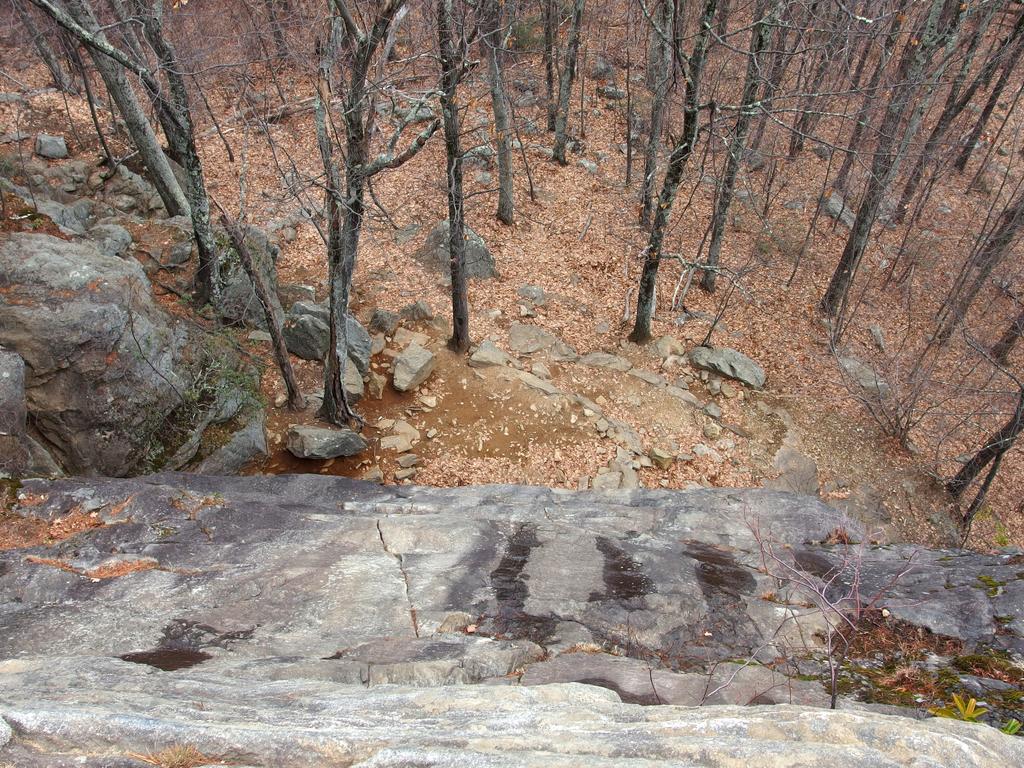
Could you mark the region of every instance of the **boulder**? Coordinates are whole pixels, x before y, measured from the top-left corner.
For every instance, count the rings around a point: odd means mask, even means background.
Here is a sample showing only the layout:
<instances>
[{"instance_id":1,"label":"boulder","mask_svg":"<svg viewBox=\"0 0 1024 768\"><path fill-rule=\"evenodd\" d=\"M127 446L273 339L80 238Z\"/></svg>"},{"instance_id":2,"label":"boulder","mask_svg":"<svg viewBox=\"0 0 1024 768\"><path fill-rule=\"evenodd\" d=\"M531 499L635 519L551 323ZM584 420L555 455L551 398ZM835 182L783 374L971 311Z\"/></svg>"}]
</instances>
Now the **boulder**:
<instances>
[{"instance_id":1,"label":"boulder","mask_svg":"<svg viewBox=\"0 0 1024 768\"><path fill-rule=\"evenodd\" d=\"M224 282L221 298L221 310L223 318L228 322L240 324L246 327L266 330L266 322L264 310L255 292L252 282L233 254L229 251L231 257L226 259L222 267L222 278ZM247 227L245 234L245 242L256 267L262 271L264 281L276 291L278 284L274 265L279 254L279 248L270 241L264 232L255 227ZM282 298L282 305L286 301Z\"/></svg>"},{"instance_id":2,"label":"boulder","mask_svg":"<svg viewBox=\"0 0 1024 768\"><path fill-rule=\"evenodd\" d=\"M36 155L49 159L63 159L68 157L68 149L64 137L39 133L36 137L34 149Z\"/></svg>"},{"instance_id":3,"label":"boulder","mask_svg":"<svg viewBox=\"0 0 1024 768\"><path fill-rule=\"evenodd\" d=\"M396 357L394 365L393 385L396 390L403 392L414 389L424 382L432 372L437 359L433 353L417 344L411 344Z\"/></svg>"},{"instance_id":4,"label":"boulder","mask_svg":"<svg viewBox=\"0 0 1024 768\"><path fill-rule=\"evenodd\" d=\"M621 100L627 97L626 91L612 84L599 86L597 89L598 94L604 98L610 100Z\"/></svg>"},{"instance_id":5,"label":"boulder","mask_svg":"<svg viewBox=\"0 0 1024 768\"><path fill-rule=\"evenodd\" d=\"M414 253L414 257L426 267L442 274L450 281L449 230L449 222L445 220L433 228L428 235L424 244ZM467 279L486 279L498 277L494 259L482 238L466 226L466 249L465 268Z\"/></svg>"},{"instance_id":6,"label":"boulder","mask_svg":"<svg viewBox=\"0 0 1024 768\"><path fill-rule=\"evenodd\" d=\"M305 459L327 459L354 455L366 449L367 443L359 434L345 427L322 427L298 425L294 424L288 427L286 439L287 450L297 457Z\"/></svg>"},{"instance_id":7,"label":"boulder","mask_svg":"<svg viewBox=\"0 0 1024 768\"><path fill-rule=\"evenodd\" d=\"M207 416L224 408L224 397L244 395L236 378L241 366L234 352L213 337L178 322L153 302L148 281L138 261L101 254L90 242L70 242L47 235L15 233L0 241L0 289L6 300L0 304L0 343L21 356L26 364L26 402L32 425L55 459L69 472L123 475L160 465L177 445L192 437L195 429L209 424Z\"/></svg>"},{"instance_id":8,"label":"boulder","mask_svg":"<svg viewBox=\"0 0 1024 768\"><path fill-rule=\"evenodd\" d=\"M402 320L413 323L418 322L431 321L434 317L432 310L429 304L423 300L418 300L402 308L399 313Z\"/></svg>"},{"instance_id":9,"label":"boulder","mask_svg":"<svg viewBox=\"0 0 1024 768\"><path fill-rule=\"evenodd\" d=\"M303 359L317 361L324 361L330 345L330 329L327 321L311 314L292 315L287 317L283 327L283 334L286 346L289 352Z\"/></svg>"},{"instance_id":10,"label":"boulder","mask_svg":"<svg viewBox=\"0 0 1024 768\"><path fill-rule=\"evenodd\" d=\"M117 224L109 223L101 223L93 226L88 230L88 237L95 245L98 250L105 255L122 258L126 256L133 243L133 238L125 228Z\"/></svg>"},{"instance_id":11,"label":"boulder","mask_svg":"<svg viewBox=\"0 0 1024 768\"><path fill-rule=\"evenodd\" d=\"M375 333L392 334L398 326L399 318L397 314L383 309L375 309L369 323L369 331Z\"/></svg>"},{"instance_id":12,"label":"boulder","mask_svg":"<svg viewBox=\"0 0 1024 768\"><path fill-rule=\"evenodd\" d=\"M854 224L856 215L854 211L846 205L846 203L842 196L837 192L833 192L827 197L822 197L822 205L823 209L830 217L839 221L848 228L852 228Z\"/></svg>"},{"instance_id":13,"label":"boulder","mask_svg":"<svg viewBox=\"0 0 1024 768\"><path fill-rule=\"evenodd\" d=\"M615 67L605 57L598 55L592 59L591 63L589 76L594 79L605 80L612 78L615 73Z\"/></svg>"},{"instance_id":14,"label":"boulder","mask_svg":"<svg viewBox=\"0 0 1024 768\"><path fill-rule=\"evenodd\" d=\"M477 348L470 357L469 361L469 365L473 367L502 366L508 365L511 361L510 356L489 340L485 340Z\"/></svg>"},{"instance_id":15,"label":"boulder","mask_svg":"<svg viewBox=\"0 0 1024 768\"><path fill-rule=\"evenodd\" d=\"M708 347L697 347L689 352L689 360L695 367L717 373L736 380L754 389L761 389L765 383L765 374L763 370L754 360L735 350L722 347L713 349Z\"/></svg>"},{"instance_id":16,"label":"boulder","mask_svg":"<svg viewBox=\"0 0 1024 768\"><path fill-rule=\"evenodd\" d=\"M872 368L858 359L851 356L839 356L838 361L845 374L859 387L872 396L879 398L886 398L890 393L891 389L887 381Z\"/></svg>"},{"instance_id":17,"label":"boulder","mask_svg":"<svg viewBox=\"0 0 1024 768\"><path fill-rule=\"evenodd\" d=\"M247 466L269 455L265 427L265 418L262 411L256 411L250 415L246 424L230 436L227 442L211 452L192 466L190 470L198 474L215 475L235 475Z\"/></svg>"}]
</instances>

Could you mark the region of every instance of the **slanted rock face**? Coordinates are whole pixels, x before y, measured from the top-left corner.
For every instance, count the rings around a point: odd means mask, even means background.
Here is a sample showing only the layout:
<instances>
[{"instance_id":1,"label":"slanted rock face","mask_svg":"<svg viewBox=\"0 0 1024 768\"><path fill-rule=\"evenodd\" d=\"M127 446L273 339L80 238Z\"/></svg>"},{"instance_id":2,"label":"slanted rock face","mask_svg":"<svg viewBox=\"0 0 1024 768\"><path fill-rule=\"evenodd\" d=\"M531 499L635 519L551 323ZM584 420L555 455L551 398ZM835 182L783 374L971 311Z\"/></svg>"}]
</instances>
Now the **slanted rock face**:
<instances>
[{"instance_id":1,"label":"slanted rock face","mask_svg":"<svg viewBox=\"0 0 1024 768\"><path fill-rule=\"evenodd\" d=\"M103 525L49 547L0 553L0 677L1 763L50 766L62 759L97 768L115 756L183 743L241 764L303 767L332 763L406 766L410 759L451 765L619 765L627 752L633 765L900 766L915 764L954 767L1022 764L1024 744L982 725L790 707L828 701L814 680L784 680L778 670L720 662L751 657L767 663L800 650L813 653L820 622L806 606L807 594L766 574L760 541L770 535L777 555L811 579L830 579L832 598L856 576L865 597L889 584L879 604L895 616L976 643L1019 644L1023 583L1012 558L891 548L858 548L859 568L850 570L850 549L820 543L843 522L840 513L806 497L767 491L619 491L612 495L505 486L447 489L375 485L312 475L236 478L168 474L123 480L28 481L15 513L53 521L74 509L92 512ZM781 703L776 709L636 707L635 703ZM977 584L1001 583L994 596Z\"/></svg>"},{"instance_id":2,"label":"slanted rock face","mask_svg":"<svg viewBox=\"0 0 1024 768\"><path fill-rule=\"evenodd\" d=\"M738 351L726 348L695 347L689 354L690 361L694 366L720 374L739 381L755 389L761 389L765 383L765 372L755 361Z\"/></svg>"},{"instance_id":3,"label":"slanted rock face","mask_svg":"<svg viewBox=\"0 0 1024 768\"><path fill-rule=\"evenodd\" d=\"M451 276L449 248L449 222L445 220L436 226L428 235L426 241L414 255L424 266L442 273L449 281ZM497 277L498 273L493 256L487 248L482 238L467 226L465 230L467 240L466 245L465 268L467 278L487 279Z\"/></svg>"},{"instance_id":4,"label":"slanted rock face","mask_svg":"<svg viewBox=\"0 0 1024 768\"><path fill-rule=\"evenodd\" d=\"M149 283L138 262L101 254L89 242L71 243L48 235L11 234L0 245L0 344L20 355L25 361L26 402L32 425L55 458L68 472L119 475L129 474L156 451L173 428L179 406L196 393L196 378L201 374L212 388L195 403L196 419L204 409L221 406L202 400L218 386L218 372L238 363L219 351L205 360L206 342L176 323L151 299Z\"/></svg>"}]
</instances>

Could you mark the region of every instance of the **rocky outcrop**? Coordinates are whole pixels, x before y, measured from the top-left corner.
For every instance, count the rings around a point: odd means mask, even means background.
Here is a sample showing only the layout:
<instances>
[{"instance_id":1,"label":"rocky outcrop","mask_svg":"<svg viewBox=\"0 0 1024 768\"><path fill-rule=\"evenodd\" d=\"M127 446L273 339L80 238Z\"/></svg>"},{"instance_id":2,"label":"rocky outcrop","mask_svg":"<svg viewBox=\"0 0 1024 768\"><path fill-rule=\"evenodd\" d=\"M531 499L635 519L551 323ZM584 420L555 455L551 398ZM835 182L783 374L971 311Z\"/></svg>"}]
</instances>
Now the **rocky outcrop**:
<instances>
[{"instance_id":1,"label":"rocky outcrop","mask_svg":"<svg viewBox=\"0 0 1024 768\"><path fill-rule=\"evenodd\" d=\"M25 398L33 433L67 472L121 475L143 470L177 456L183 465L202 449L195 428L234 418L244 403L237 357L228 349L216 348L216 341L176 321L153 302L149 282L138 262L101 253L88 241L73 243L47 235L11 233L0 245L0 344L18 354L25 362ZM191 453L178 451L196 437Z\"/></svg>"},{"instance_id":2,"label":"rocky outcrop","mask_svg":"<svg viewBox=\"0 0 1024 768\"><path fill-rule=\"evenodd\" d=\"M695 367L716 373L737 380L746 385L755 389L761 389L765 383L765 374L760 365L750 358L735 350L727 348L713 348L700 346L693 349L689 354L690 361Z\"/></svg>"},{"instance_id":3,"label":"rocky outcrop","mask_svg":"<svg viewBox=\"0 0 1024 768\"><path fill-rule=\"evenodd\" d=\"M923 755L935 766L1016 765L1023 745L986 725L887 718L841 696L841 713L791 707L826 704L820 634L828 629L812 595L818 587L838 601L853 584L909 636L938 632L972 649L990 646L1019 651L1024 622L1019 557L825 543L862 537L838 512L806 497L767 491L622 491L578 494L538 488L484 487L452 489L373 485L317 475L227 478L169 474L126 480L28 481L13 514L56 522L75 509L103 524L53 545L0 554L0 720L12 728L0 761L47 766L78 757L122 755L189 743L209 756L248 765L309 766L333 762L399 766L412 749L421 761L438 749L448 764L568 764L655 760L713 766L756 760L759 765L905 765ZM781 704L775 709L636 707L658 704Z\"/></svg>"}]
</instances>

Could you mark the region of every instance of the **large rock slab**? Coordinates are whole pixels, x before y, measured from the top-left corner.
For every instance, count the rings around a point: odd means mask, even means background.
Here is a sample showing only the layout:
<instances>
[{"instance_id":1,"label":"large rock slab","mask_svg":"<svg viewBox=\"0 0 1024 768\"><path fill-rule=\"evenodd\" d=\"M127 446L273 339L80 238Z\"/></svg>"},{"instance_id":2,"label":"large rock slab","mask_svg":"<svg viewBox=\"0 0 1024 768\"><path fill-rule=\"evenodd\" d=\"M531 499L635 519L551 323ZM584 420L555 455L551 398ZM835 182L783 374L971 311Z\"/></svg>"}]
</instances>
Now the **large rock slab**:
<instances>
[{"instance_id":1,"label":"large rock slab","mask_svg":"<svg viewBox=\"0 0 1024 768\"><path fill-rule=\"evenodd\" d=\"M213 762L281 768L319 768L330 765L394 768L415 766L567 768L632 768L754 766L761 768L980 768L1020 765L1024 758L1024 740L1005 736L993 728L948 720L911 721L900 717L789 706L645 707L621 702L614 692L586 685L560 684L529 688L474 686L435 688L376 687L303 679L257 682L188 670L166 673L108 658L53 658L0 662L0 726L10 735L0 743L0 759L28 768L70 765L92 767L139 764L127 756L152 754L174 746L189 745Z\"/></svg>"},{"instance_id":2,"label":"large rock slab","mask_svg":"<svg viewBox=\"0 0 1024 768\"><path fill-rule=\"evenodd\" d=\"M350 456L365 450L367 443L359 434L345 427L321 427L298 425L292 425L288 428L286 446L295 457L307 459L328 459L344 456Z\"/></svg>"},{"instance_id":3,"label":"large rock slab","mask_svg":"<svg viewBox=\"0 0 1024 768\"><path fill-rule=\"evenodd\" d=\"M414 253L414 257L428 268L441 273L450 281L451 277L451 270L449 248L449 237L450 225L447 219L434 227L428 235L424 244ZM493 256L487 248L482 238L470 228L465 228L466 239L465 270L468 279L486 279L498 277L498 273Z\"/></svg>"},{"instance_id":4,"label":"large rock slab","mask_svg":"<svg viewBox=\"0 0 1024 768\"><path fill-rule=\"evenodd\" d=\"M712 349L708 347L697 347L689 352L690 362L696 367L711 371L739 381L755 389L761 389L765 382L765 374L761 366L745 355L735 350L722 347Z\"/></svg>"},{"instance_id":5,"label":"large rock slab","mask_svg":"<svg viewBox=\"0 0 1024 768\"><path fill-rule=\"evenodd\" d=\"M228 347L167 315L151 298L149 283L138 261L101 254L89 242L69 242L46 234L9 234L0 244L0 343L25 360L25 397L31 424L55 459L69 472L122 475L154 466L190 437L194 427L225 407L225 398L239 398L238 359Z\"/></svg>"}]
</instances>

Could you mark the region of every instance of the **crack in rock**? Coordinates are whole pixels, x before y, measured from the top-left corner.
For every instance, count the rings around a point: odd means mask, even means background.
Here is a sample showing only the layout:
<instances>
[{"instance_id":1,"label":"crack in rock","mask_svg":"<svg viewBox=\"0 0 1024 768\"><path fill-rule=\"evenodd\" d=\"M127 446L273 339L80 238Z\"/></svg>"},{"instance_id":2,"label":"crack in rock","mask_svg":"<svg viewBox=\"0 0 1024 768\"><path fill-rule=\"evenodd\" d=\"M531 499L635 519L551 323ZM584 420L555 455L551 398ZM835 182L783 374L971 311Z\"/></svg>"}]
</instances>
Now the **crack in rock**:
<instances>
[{"instance_id":1,"label":"crack in rock","mask_svg":"<svg viewBox=\"0 0 1024 768\"><path fill-rule=\"evenodd\" d=\"M379 520L375 520L378 533L384 552L394 558L397 563L403 579L404 585L413 632L416 638L420 637L418 625L418 619L416 610L411 595L409 578L404 566L404 559L401 553L392 552L387 545Z\"/></svg>"}]
</instances>

